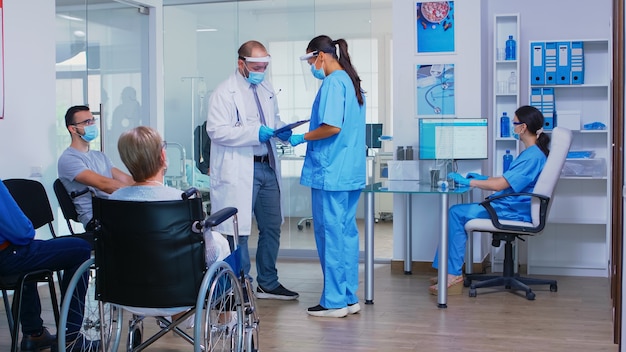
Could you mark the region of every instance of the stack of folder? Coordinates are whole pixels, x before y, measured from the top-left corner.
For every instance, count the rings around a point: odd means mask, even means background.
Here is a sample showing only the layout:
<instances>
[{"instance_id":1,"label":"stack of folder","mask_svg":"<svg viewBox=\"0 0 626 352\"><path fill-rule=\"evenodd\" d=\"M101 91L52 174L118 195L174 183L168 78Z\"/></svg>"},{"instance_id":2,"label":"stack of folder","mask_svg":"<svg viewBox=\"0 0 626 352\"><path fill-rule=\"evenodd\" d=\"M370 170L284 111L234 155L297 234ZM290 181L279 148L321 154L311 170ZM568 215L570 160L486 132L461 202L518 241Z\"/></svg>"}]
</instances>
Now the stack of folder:
<instances>
[{"instance_id":1,"label":"stack of folder","mask_svg":"<svg viewBox=\"0 0 626 352\"><path fill-rule=\"evenodd\" d=\"M531 62L530 79L531 85L559 85L580 84L584 84L584 51L583 42L579 41L573 41L571 42L531 42Z\"/></svg>"}]
</instances>

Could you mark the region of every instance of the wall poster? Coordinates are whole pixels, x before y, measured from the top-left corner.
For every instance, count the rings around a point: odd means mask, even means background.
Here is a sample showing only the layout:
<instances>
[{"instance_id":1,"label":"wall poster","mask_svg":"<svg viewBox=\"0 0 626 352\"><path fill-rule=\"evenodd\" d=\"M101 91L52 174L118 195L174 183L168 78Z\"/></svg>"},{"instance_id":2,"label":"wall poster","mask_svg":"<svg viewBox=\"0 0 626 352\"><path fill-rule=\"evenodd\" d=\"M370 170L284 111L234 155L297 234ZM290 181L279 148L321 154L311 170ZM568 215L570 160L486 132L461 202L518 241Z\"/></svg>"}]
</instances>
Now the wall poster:
<instances>
[{"instance_id":1,"label":"wall poster","mask_svg":"<svg viewBox=\"0 0 626 352\"><path fill-rule=\"evenodd\" d=\"M453 53L455 50L454 31L455 33L454 18L454 1L434 1L430 2L417 2L415 6L416 16L416 54L433 53Z\"/></svg>"},{"instance_id":2,"label":"wall poster","mask_svg":"<svg viewBox=\"0 0 626 352\"><path fill-rule=\"evenodd\" d=\"M416 102L417 108L416 114L418 118L427 117L451 117L455 115L454 78L454 64L418 64L416 67Z\"/></svg>"}]
</instances>

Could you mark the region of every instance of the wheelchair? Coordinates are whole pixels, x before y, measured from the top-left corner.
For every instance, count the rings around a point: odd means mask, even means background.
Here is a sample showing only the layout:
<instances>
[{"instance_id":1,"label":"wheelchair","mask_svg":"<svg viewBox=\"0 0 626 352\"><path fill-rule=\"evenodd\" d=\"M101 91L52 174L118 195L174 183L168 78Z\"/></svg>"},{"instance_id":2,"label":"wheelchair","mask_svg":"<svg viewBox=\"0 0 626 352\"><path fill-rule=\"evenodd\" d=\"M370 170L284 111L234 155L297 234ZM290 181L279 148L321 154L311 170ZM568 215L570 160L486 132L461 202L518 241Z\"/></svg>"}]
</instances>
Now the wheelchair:
<instances>
[{"instance_id":1,"label":"wheelchair","mask_svg":"<svg viewBox=\"0 0 626 352\"><path fill-rule=\"evenodd\" d=\"M93 198L93 210L96 221L95 240L95 255L83 264L73 277L62 302L58 332L58 351L70 349L72 341L84 344L83 351L119 351L123 331L126 335L124 351L141 351L170 331L180 336L194 346L194 351L258 351L259 320L251 284L240 269L240 256L237 248L225 259L206 266L203 231L232 218L235 231L234 243L238 243L236 208L225 208L204 219L201 197L187 196L193 192L183 193L183 200L147 202L123 201ZM162 329L148 338L144 338L143 321L148 316L154 316ZM86 291L85 300L77 307L71 307L72 297L79 296ZM70 316L83 312L81 326L72 326ZM124 311L131 314L127 329L123 327ZM193 321L193 335L188 334L183 327Z\"/></svg>"}]
</instances>

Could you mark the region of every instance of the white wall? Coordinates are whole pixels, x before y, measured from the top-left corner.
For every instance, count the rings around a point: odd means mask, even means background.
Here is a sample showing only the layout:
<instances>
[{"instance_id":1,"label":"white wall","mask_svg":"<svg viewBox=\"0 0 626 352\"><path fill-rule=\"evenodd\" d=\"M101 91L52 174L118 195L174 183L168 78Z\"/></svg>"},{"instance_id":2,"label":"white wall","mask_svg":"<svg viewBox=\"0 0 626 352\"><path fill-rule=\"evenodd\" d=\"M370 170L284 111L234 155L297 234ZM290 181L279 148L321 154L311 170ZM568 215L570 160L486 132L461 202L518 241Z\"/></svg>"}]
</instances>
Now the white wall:
<instances>
[{"instance_id":1,"label":"white wall","mask_svg":"<svg viewBox=\"0 0 626 352\"><path fill-rule=\"evenodd\" d=\"M55 32L44 28L55 28L55 1L41 0L22 1L18 0L4 0L4 75L5 107L4 119L0 120L0 166L0 178L29 177L32 166L42 166L45 176L53 181L56 176L55 133Z\"/></svg>"},{"instance_id":2,"label":"white wall","mask_svg":"<svg viewBox=\"0 0 626 352\"><path fill-rule=\"evenodd\" d=\"M52 184L57 174L55 149L56 133L55 110L55 30L45 30L55 28L55 2L47 0L3 0L4 24L4 76L5 108L4 119L0 119L0 179L29 177L33 166L41 167L43 172L42 182L47 186L48 195L52 195ZM43 231L37 237L48 237L47 232ZM55 205L57 199L50 199Z\"/></svg>"},{"instance_id":3,"label":"white wall","mask_svg":"<svg viewBox=\"0 0 626 352\"><path fill-rule=\"evenodd\" d=\"M451 63L455 65L455 84L456 116L461 117L481 117L487 115L488 101L485 97L487 90L487 74L484 61L486 49L481 26L483 15L481 0L456 0L454 4L455 22L455 53L443 55L416 55L415 28L415 1L394 1L392 10L393 24L393 108L394 124L393 137L395 146L412 145L416 151L418 140L415 100L415 64ZM435 194L413 196L413 240L412 257L413 261L432 261L438 242L440 227L439 196ZM395 195L394 200L394 226L393 259L404 259L406 221L404 196ZM459 165L461 170L480 169L483 163L476 161ZM420 169L428 169L428 164L420 162ZM455 200L451 197L450 204L454 204Z\"/></svg>"}]
</instances>

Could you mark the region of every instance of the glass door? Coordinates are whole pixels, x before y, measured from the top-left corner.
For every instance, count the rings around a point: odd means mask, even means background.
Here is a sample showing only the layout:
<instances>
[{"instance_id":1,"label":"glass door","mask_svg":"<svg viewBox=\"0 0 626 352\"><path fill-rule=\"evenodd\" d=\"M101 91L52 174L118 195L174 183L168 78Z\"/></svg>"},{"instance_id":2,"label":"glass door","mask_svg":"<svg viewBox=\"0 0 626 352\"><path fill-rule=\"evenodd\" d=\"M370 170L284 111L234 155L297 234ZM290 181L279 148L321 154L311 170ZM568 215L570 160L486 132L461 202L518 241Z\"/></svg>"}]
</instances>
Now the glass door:
<instances>
[{"instance_id":1,"label":"glass door","mask_svg":"<svg viewBox=\"0 0 626 352\"><path fill-rule=\"evenodd\" d=\"M88 105L95 116L100 118L100 140L93 143L91 147L101 149L111 158L115 166L121 169L125 169L119 158L116 145L118 136L124 131L141 124L148 125L152 123L149 116L148 83L148 9L112 1L85 0L67 1L57 0L57 129L58 133L57 156L70 144L70 138L64 123L64 115L67 108L73 105Z\"/></svg>"}]
</instances>

